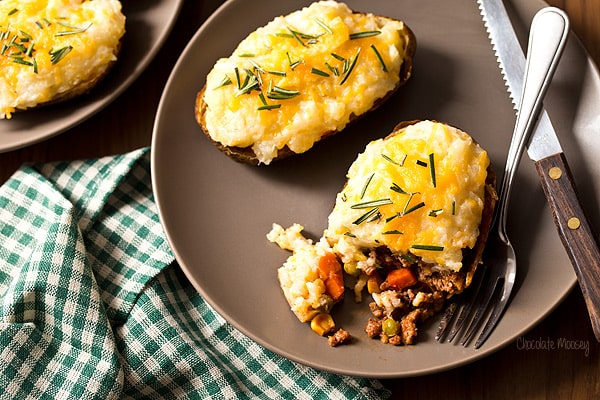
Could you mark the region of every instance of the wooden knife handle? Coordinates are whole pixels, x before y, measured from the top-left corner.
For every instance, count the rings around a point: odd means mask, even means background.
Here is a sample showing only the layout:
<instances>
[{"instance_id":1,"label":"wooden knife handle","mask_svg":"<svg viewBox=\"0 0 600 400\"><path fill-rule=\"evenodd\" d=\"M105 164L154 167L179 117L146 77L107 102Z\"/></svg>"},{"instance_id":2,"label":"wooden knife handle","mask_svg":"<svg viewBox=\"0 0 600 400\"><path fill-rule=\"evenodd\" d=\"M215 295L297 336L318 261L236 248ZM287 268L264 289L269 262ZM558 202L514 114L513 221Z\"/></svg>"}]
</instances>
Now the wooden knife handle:
<instances>
[{"instance_id":1,"label":"wooden knife handle","mask_svg":"<svg viewBox=\"0 0 600 400\"><path fill-rule=\"evenodd\" d=\"M600 251L597 240L579 200L573 178L563 152L548 157L536 162L536 167L541 180L544 191L550 205L557 229L574 269L585 300L595 336L600 342Z\"/></svg>"}]
</instances>

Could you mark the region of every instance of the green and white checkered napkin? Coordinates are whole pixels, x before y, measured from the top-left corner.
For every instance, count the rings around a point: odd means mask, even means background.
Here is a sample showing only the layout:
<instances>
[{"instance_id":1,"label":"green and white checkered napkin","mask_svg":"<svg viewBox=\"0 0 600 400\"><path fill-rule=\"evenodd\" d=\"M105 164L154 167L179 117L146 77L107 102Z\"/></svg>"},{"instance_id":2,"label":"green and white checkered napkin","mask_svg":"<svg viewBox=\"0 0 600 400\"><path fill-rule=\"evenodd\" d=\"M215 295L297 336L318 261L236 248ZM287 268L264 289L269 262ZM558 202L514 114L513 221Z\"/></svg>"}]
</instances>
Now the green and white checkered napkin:
<instances>
[{"instance_id":1,"label":"green and white checkered napkin","mask_svg":"<svg viewBox=\"0 0 600 400\"><path fill-rule=\"evenodd\" d=\"M92 160L25 166L15 173L0 189L0 398L20 399L223 398L275 398L279 399L358 398L370 399L387 398L390 394L379 381L331 374L294 363L263 348L226 323L195 291L175 263L159 222L151 190L149 149L145 148L125 155Z\"/></svg>"}]
</instances>

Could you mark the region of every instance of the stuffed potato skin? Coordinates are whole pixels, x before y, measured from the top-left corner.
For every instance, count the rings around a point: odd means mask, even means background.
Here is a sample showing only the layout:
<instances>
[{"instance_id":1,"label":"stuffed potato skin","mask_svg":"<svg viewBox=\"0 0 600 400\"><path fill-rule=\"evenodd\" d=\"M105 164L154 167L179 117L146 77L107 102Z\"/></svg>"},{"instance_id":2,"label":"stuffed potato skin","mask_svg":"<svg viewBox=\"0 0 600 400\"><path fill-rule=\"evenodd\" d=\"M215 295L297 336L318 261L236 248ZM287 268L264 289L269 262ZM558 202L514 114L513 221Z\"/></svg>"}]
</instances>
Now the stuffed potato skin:
<instances>
[{"instance_id":1,"label":"stuffed potato skin","mask_svg":"<svg viewBox=\"0 0 600 400\"><path fill-rule=\"evenodd\" d=\"M125 17L122 12L120 2L116 0L92 0L88 1L68 0L2 0L0 4L0 68L3 72L0 78L0 119L10 119L14 112L68 100L88 92L106 75L117 59L125 31Z\"/></svg>"},{"instance_id":2,"label":"stuffed potato skin","mask_svg":"<svg viewBox=\"0 0 600 400\"><path fill-rule=\"evenodd\" d=\"M321 1L287 15L279 17L248 35L229 57L218 60L208 76L206 83L196 97L195 116L203 131L216 146L235 160L251 164L268 164L275 160L308 151L315 143L342 130L351 122L377 108L408 80L412 71L412 60L416 50L416 37L405 23L391 18L353 11L345 4L334 1Z\"/></svg>"}]
</instances>

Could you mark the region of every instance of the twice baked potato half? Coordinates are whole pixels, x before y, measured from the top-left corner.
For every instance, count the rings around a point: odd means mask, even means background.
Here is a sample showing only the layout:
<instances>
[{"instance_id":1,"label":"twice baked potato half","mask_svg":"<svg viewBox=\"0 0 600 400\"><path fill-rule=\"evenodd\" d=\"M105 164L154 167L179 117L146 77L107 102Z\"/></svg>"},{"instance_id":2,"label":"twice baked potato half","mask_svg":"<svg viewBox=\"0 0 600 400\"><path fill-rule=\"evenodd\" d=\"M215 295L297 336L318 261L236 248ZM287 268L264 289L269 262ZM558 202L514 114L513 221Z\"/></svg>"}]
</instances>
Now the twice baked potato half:
<instances>
[{"instance_id":1,"label":"twice baked potato half","mask_svg":"<svg viewBox=\"0 0 600 400\"><path fill-rule=\"evenodd\" d=\"M364 327L368 335L396 345L415 344L419 324L440 311L447 299L467 288L481 260L491 225L497 197L495 189L496 179L487 154L470 135L450 125L433 121L412 121L399 124L388 137L370 142L349 168L345 187L337 194L334 207L328 218L328 225L312 253L318 256L311 258L297 225L284 229L275 225L267 238L294 253L279 271L287 279L279 281L290 304L300 304L315 314L329 309L310 306L322 302L331 306L336 302L325 302L322 298L332 297L327 285L327 275L319 274L319 262L328 252L336 255L347 278L353 280L355 301L361 301L365 289L372 297L371 309L373 316ZM304 256L299 259L295 253L301 251Z\"/></svg>"},{"instance_id":2,"label":"twice baked potato half","mask_svg":"<svg viewBox=\"0 0 600 400\"><path fill-rule=\"evenodd\" d=\"M352 11L346 4L333 1L321 1L287 15L278 17L247 36L229 57L218 60L206 78L206 82L196 97L195 116L204 133L221 150L235 160L251 164L268 164L277 159L307 151L317 142L344 129L349 123L375 109L410 78L416 46L415 35L405 23L391 18Z\"/></svg>"},{"instance_id":3,"label":"twice baked potato half","mask_svg":"<svg viewBox=\"0 0 600 400\"><path fill-rule=\"evenodd\" d=\"M121 10L121 3L116 0L91 0L87 1L67 0L31 0L26 2L17 0L1 0L0 5L0 93L0 119L9 119L14 112L68 100L86 93L96 86L108 72L116 61L121 47L121 41L125 31L125 17Z\"/></svg>"}]
</instances>

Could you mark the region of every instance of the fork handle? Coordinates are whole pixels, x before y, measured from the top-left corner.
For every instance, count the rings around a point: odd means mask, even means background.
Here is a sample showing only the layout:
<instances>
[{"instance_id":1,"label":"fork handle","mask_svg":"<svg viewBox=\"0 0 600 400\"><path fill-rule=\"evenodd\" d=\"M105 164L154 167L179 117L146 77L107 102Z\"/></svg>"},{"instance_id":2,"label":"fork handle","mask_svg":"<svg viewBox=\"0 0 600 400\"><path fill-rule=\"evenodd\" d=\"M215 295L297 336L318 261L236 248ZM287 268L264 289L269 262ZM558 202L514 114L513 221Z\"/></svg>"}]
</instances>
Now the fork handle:
<instances>
[{"instance_id":1,"label":"fork handle","mask_svg":"<svg viewBox=\"0 0 600 400\"><path fill-rule=\"evenodd\" d=\"M546 196L550 206L559 235L567 252L576 274L588 311L596 339L600 342L600 283L600 251L597 240L579 199L571 172L563 152L541 159L535 163Z\"/></svg>"}]
</instances>

